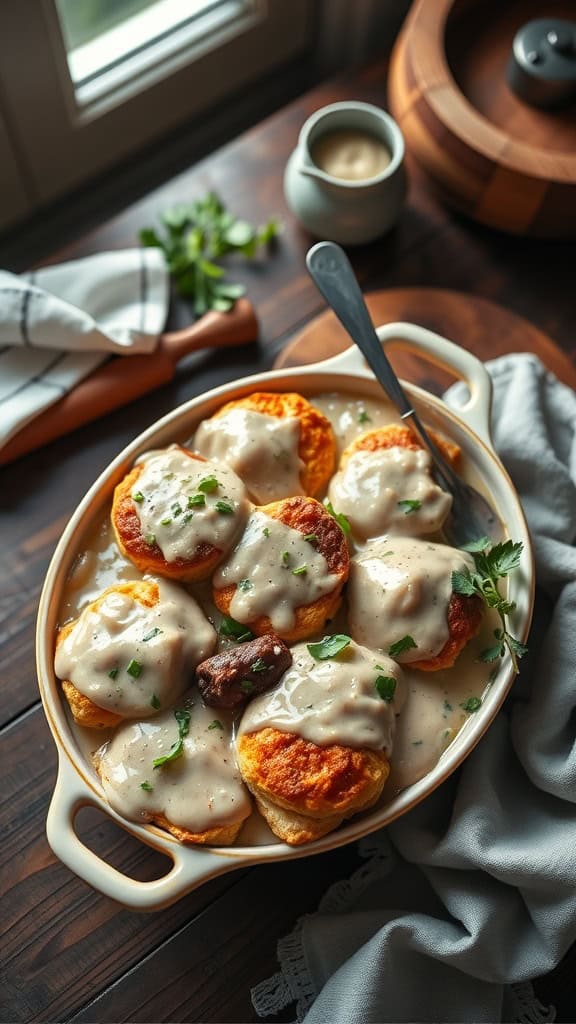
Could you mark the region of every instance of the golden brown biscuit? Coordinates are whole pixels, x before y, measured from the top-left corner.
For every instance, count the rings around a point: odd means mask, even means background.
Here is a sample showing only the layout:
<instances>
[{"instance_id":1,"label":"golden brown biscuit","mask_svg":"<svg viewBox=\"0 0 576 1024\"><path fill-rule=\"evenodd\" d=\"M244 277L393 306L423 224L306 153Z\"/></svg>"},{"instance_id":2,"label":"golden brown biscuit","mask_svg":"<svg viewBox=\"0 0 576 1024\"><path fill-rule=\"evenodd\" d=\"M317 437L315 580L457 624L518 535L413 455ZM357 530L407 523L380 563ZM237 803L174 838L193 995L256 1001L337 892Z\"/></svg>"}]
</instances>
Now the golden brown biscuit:
<instances>
[{"instance_id":1,"label":"golden brown biscuit","mask_svg":"<svg viewBox=\"0 0 576 1024\"><path fill-rule=\"evenodd\" d=\"M164 577L180 581L195 582L207 579L226 553L221 548L207 541L201 541L196 547L191 557L167 560L164 555L154 536L143 537L141 524L134 496L139 491L139 481L144 470L144 462L136 465L115 488L112 505L111 520L116 540L121 552L143 572L157 574ZM184 455L191 460L196 468L198 463L211 466L205 458L180 446L175 446ZM191 515L194 510L188 511L184 503L182 516Z\"/></svg>"},{"instance_id":2,"label":"golden brown biscuit","mask_svg":"<svg viewBox=\"0 0 576 1024\"><path fill-rule=\"evenodd\" d=\"M355 438L344 450L341 457L341 467L355 451L374 451L394 447L404 447L415 451L423 447L409 427L397 424L389 424L382 427L371 430ZM460 460L461 450L459 446L449 441L429 428L428 433L442 453L453 467L457 468Z\"/></svg>"},{"instance_id":3,"label":"golden brown biscuit","mask_svg":"<svg viewBox=\"0 0 576 1024\"><path fill-rule=\"evenodd\" d=\"M176 584L160 579L145 579L116 584L109 587L83 609L79 616L61 627L56 638L55 667L75 720L80 725L91 728L106 728L115 726L125 719L154 716L178 697L188 683L194 667L212 653L217 640L215 630L194 598Z\"/></svg>"},{"instance_id":4,"label":"golden brown biscuit","mask_svg":"<svg viewBox=\"0 0 576 1024\"><path fill-rule=\"evenodd\" d=\"M232 745L232 720L222 713L222 721L213 719L213 711L204 705L193 688L174 706L159 714L151 731L147 720L124 723L93 756L94 765L102 783L105 798L112 807L130 820L153 823L166 830L182 842L205 845L228 845L233 842L252 811L252 801L235 762Z\"/></svg>"},{"instance_id":5,"label":"golden brown biscuit","mask_svg":"<svg viewBox=\"0 0 576 1024\"><path fill-rule=\"evenodd\" d=\"M336 457L336 442L331 424L327 417L302 396L296 393L277 393L257 392L243 398L227 403L216 412L215 417L221 416L235 408L245 408L268 416L297 418L300 422L300 436L298 448L298 454L303 463L301 474L302 494L314 496L322 492L334 470Z\"/></svg>"},{"instance_id":6,"label":"golden brown biscuit","mask_svg":"<svg viewBox=\"0 0 576 1024\"><path fill-rule=\"evenodd\" d=\"M267 727L257 732L240 735L236 744L238 764L244 781L257 798L263 815L274 832L286 842L296 845L325 834L339 825L344 819L369 807L378 800L391 769L385 752L366 749L355 750L339 745L321 747L294 734Z\"/></svg>"},{"instance_id":7,"label":"golden brown biscuit","mask_svg":"<svg viewBox=\"0 0 576 1024\"><path fill-rule=\"evenodd\" d=\"M244 623L256 636L273 632L291 644L322 631L327 620L333 617L340 605L342 588L348 577L349 567L349 553L346 538L336 521L316 499L303 496L296 496L260 507L256 512L272 520L277 520L306 537L314 536L314 549L326 559L328 573L337 578L330 592L310 603L295 608L293 626L285 628L279 627L266 613ZM213 588L213 599L217 608L226 615L232 615L231 606L237 587L236 583L218 587L216 578ZM262 537L261 550L265 550L266 538Z\"/></svg>"},{"instance_id":8,"label":"golden brown biscuit","mask_svg":"<svg viewBox=\"0 0 576 1024\"><path fill-rule=\"evenodd\" d=\"M481 599L475 595L470 596L453 593L448 606L447 617L449 637L444 647L435 657L411 662L409 667L430 672L452 667L463 649L477 633L480 628L484 612L484 607Z\"/></svg>"},{"instance_id":9,"label":"golden brown biscuit","mask_svg":"<svg viewBox=\"0 0 576 1024\"><path fill-rule=\"evenodd\" d=\"M76 723L85 727L100 729L117 726L122 720L122 716L100 707L77 689L70 680L62 680L62 687ZM88 610L97 610L105 596L112 592L126 594L145 607L153 607L159 601L159 589L157 584L151 581L132 581L125 583L120 583L108 588L94 601L88 605ZM77 620L72 620L64 625L58 632L56 639L56 646L57 650L74 627Z\"/></svg>"},{"instance_id":10,"label":"golden brown biscuit","mask_svg":"<svg viewBox=\"0 0 576 1024\"><path fill-rule=\"evenodd\" d=\"M201 832L193 833L169 822L163 815L157 815L152 819L153 823L165 829L182 842L201 845L227 846L234 842L244 823L244 819L229 825L224 825Z\"/></svg>"}]
</instances>

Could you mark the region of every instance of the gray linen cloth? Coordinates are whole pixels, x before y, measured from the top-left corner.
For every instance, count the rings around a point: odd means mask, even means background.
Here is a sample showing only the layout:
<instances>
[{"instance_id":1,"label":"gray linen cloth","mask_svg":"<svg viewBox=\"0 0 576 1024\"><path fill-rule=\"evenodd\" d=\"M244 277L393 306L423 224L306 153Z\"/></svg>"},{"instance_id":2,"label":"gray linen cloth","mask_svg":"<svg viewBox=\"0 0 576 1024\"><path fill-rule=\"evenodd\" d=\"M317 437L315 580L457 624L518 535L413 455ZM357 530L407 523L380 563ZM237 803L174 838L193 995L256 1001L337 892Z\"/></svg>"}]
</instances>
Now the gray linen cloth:
<instances>
[{"instance_id":1,"label":"gray linen cloth","mask_svg":"<svg viewBox=\"0 0 576 1024\"><path fill-rule=\"evenodd\" d=\"M576 939L576 553L576 395L547 372L533 355L507 356L487 364L494 383L493 435L496 447L521 496L534 543L537 572L537 598L529 652L505 705L477 747L457 772L422 803L385 830L368 837L359 844L366 861L353 878L331 888L316 914L306 916L278 947L281 972L252 991L255 1008L263 1017L295 1001L297 1016L307 1024L433 1021L456 1022L510 1021L537 1022L555 1019L534 997L529 981L553 969ZM447 399L457 405L457 393Z\"/></svg>"}]
</instances>

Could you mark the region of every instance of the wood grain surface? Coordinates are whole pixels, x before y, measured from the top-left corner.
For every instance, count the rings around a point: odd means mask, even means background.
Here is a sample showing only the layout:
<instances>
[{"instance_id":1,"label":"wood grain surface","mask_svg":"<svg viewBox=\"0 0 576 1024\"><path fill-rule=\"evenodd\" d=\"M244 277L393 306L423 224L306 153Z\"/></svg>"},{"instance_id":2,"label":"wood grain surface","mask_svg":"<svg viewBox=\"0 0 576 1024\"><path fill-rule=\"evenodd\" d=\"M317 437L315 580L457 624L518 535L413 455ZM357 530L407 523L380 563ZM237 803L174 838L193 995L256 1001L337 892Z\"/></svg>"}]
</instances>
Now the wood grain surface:
<instances>
[{"instance_id":1,"label":"wood grain surface","mask_svg":"<svg viewBox=\"0 0 576 1024\"><path fill-rule=\"evenodd\" d=\"M349 98L385 105L387 68L384 62L317 88L66 249L53 253L52 261L135 244L139 229L154 222L161 209L215 189L234 212L258 223L275 213L284 220L284 234L275 250L249 267L233 266L233 277L244 282L260 323L260 341L225 351L195 353L180 364L173 379L157 390L2 468L0 495L0 596L2 676L0 690L0 747L3 769L3 800L1 813L2 977L0 987L0 1020L8 1022L89 1021L174 1021L239 1022L256 1020L249 996L250 986L276 970L275 944L302 913L313 909L331 881L348 875L358 863L355 845L317 857L233 873L207 884L168 909L153 915L134 914L96 893L55 860L45 839L45 820L56 771L56 753L39 700L35 671L34 628L39 595L51 555L73 509L103 468L138 433L176 405L219 384L270 367L289 341L325 308L306 271L304 257L312 240L288 213L282 191L282 173L303 121L323 104ZM456 216L438 204L414 162L409 159L410 191L400 223L392 233L373 244L349 251L364 292L387 292L421 287L461 292L508 309L558 344L569 361L575 358L573 252L568 244L507 237ZM81 835L98 854L139 878L151 878L162 869L160 858L97 815L82 812ZM422 321L461 341L466 323L435 310L432 293ZM574 1019L558 970L538 984L557 1003L559 1021ZM173 302L170 330L188 325L191 311L184 303ZM494 336L486 332L485 359L496 353ZM527 348L535 338L526 328Z\"/></svg>"},{"instance_id":2,"label":"wood grain surface","mask_svg":"<svg viewBox=\"0 0 576 1024\"><path fill-rule=\"evenodd\" d=\"M406 143L427 174L429 186L457 209L483 223L517 234L541 237L575 237L576 233L576 102L562 111L542 111L518 99L507 83L506 69L515 33L531 19L541 17L574 18L574 0L506 0L433 0L418 0L412 6L392 55L389 89L390 109L404 133Z\"/></svg>"},{"instance_id":3,"label":"wood grain surface","mask_svg":"<svg viewBox=\"0 0 576 1024\"><path fill-rule=\"evenodd\" d=\"M475 296L443 289L419 288L395 288L370 293L364 296L374 325L379 326L400 321L411 322L440 334L457 343L481 359L485 359L488 346L493 358L513 352L530 352L538 356L548 369L572 388L576 388L576 367L548 336L521 317L488 300ZM326 311L310 321L281 351L273 365L279 368L315 363L333 356L349 347L350 339L345 330L331 311ZM394 352L392 347L391 359L398 374L405 379L416 382L439 394L452 381L441 369L405 352Z\"/></svg>"}]
</instances>

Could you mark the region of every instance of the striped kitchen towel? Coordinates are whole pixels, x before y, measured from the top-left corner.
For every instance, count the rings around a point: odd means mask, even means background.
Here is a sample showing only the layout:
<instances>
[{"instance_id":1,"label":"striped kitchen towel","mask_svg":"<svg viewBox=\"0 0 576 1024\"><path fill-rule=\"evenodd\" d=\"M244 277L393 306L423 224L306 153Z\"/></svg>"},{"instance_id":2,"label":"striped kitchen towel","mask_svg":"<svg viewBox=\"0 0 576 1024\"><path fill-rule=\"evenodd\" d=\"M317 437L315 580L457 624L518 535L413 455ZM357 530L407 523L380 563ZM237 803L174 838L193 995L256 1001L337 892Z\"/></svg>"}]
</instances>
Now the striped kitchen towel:
<instances>
[{"instance_id":1,"label":"striped kitchen towel","mask_svg":"<svg viewBox=\"0 0 576 1024\"><path fill-rule=\"evenodd\" d=\"M44 268L20 276L0 270L0 448L28 422L60 398L112 354L127 355L153 352L165 324L169 299L169 279L161 251L151 248L137 248L96 254L82 259Z\"/></svg>"}]
</instances>

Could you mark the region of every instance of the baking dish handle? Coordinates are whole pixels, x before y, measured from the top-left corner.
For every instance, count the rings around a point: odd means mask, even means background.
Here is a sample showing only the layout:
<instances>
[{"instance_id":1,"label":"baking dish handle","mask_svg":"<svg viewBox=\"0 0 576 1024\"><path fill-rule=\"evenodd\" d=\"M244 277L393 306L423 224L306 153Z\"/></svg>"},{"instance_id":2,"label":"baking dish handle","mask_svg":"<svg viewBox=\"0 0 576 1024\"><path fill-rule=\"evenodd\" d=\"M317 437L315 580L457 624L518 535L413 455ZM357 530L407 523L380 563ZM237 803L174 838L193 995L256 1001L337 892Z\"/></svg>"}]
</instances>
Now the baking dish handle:
<instances>
[{"instance_id":1,"label":"baking dish handle","mask_svg":"<svg viewBox=\"0 0 576 1024\"><path fill-rule=\"evenodd\" d=\"M468 394L461 397L456 390L449 404L484 441L491 445L490 418L492 399L492 384L491 379L483 363L469 351L430 330L408 322L396 322L377 327L376 332L384 346L392 346L411 351L427 359L432 363L458 377L467 388ZM354 345L342 353L320 365L341 372L356 372L366 365L358 348Z\"/></svg>"},{"instance_id":2,"label":"baking dish handle","mask_svg":"<svg viewBox=\"0 0 576 1024\"><path fill-rule=\"evenodd\" d=\"M211 878L241 866L246 860L240 856L219 855L211 849L185 847L176 841L154 842L154 836L138 825L127 828L127 823L107 807L103 806L77 776L66 756L61 754L58 775L47 818L47 836L50 847L62 863L96 890L132 910L139 911L158 910L171 904L185 894ZM129 877L102 860L79 839L75 827L75 819L79 809L92 806L105 813L117 824L171 859L172 866L165 876L148 882L143 882Z\"/></svg>"}]
</instances>

